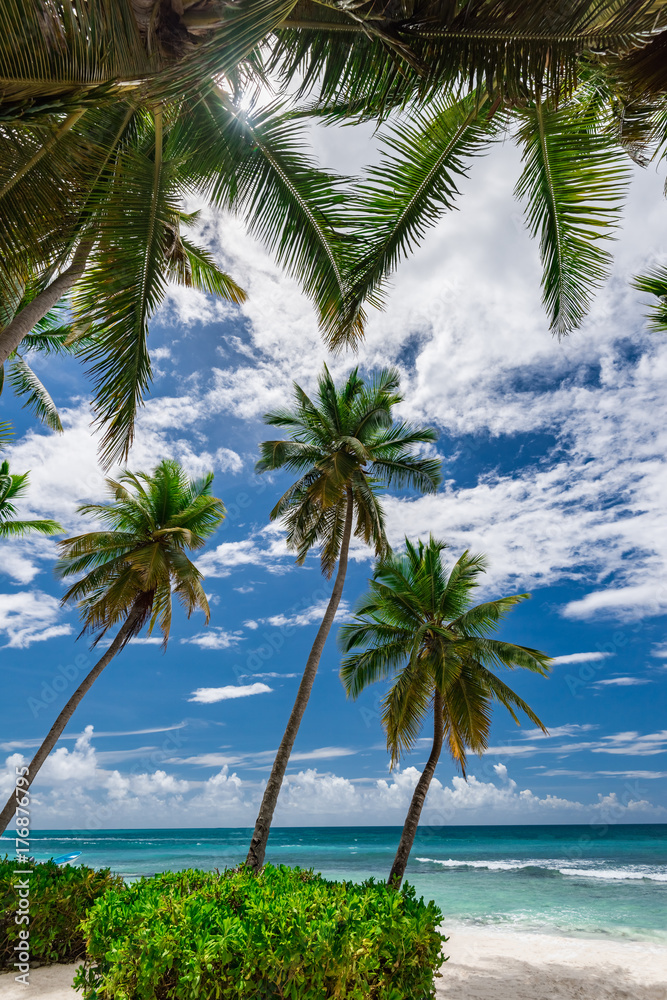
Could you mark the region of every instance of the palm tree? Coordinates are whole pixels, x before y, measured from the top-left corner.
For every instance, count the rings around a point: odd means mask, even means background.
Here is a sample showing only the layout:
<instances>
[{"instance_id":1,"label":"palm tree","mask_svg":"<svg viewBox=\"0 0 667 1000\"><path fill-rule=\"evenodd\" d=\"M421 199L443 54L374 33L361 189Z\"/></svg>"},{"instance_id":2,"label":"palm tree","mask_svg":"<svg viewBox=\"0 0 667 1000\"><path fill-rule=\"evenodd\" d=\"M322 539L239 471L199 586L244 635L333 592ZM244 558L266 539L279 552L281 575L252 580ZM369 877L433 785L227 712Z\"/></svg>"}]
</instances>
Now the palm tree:
<instances>
[{"instance_id":1,"label":"palm tree","mask_svg":"<svg viewBox=\"0 0 667 1000\"><path fill-rule=\"evenodd\" d=\"M67 302L61 300L23 339L20 345L9 357L6 363L0 366L0 395L4 390L7 383L18 399L23 400L23 405L44 425L55 432L62 433L63 427L58 410L48 390L35 371L32 363L34 355L75 357L92 346L92 338L76 335Z\"/></svg>"},{"instance_id":2,"label":"palm tree","mask_svg":"<svg viewBox=\"0 0 667 1000\"><path fill-rule=\"evenodd\" d=\"M212 473L197 481L189 481L178 462L163 460L151 474L125 472L117 480L107 479L110 502L79 506L79 514L96 516L106 527L59 542L62 554L55 570L61 578L84 574L65 594L61 603L77 601L84 632L94 635L94 645L114 626L121 625L110 645L65 705L28 767L28 789L86 693L118 652L147 625L149 636L156 626L167 645L172 617L172 594L176 596L189 617L196 608L203 611L208 623L210 611L199 571L186 554L188 550L199 550L224 518L224 504L211 494ZM6 827L15 813L16 801L12 793L0 816L0 834Z\"/></svg>"},{"instance_id":3,"label":"palm tree","mask_svg":"<svg viewBox=\"0 0 667 1000\"><path fill-rule=\"evenodd\" d=\"M261 447L262 456L256 467L258 472L285 469L299 475L271 511L271 520L281 519L287 530L287 545L297 553L297 562L302 565L313 546L319 545L322 571L329 579L337 569L331 596L310 652L294 704L264 792L246 863L257 871L263 864L271 823L296 736L310 696L319 662L342 596L352 535L373 547L377 556L389 551L379 487L395 484L426 492L435 492L440 481L440 460L415 455L414 447L436 441L435 430L394 421L391 409L402 400L397 369L385 369L365 384L355 368L341 387L337 388L326 365L319 379L315 401L294 383L294 407L265 415L266 423L287 430L289 438L264 442Z\"/></svg>"},{"instance_id":4,"label":"palm tree","mask_svg":"<svg viewBox=\"0 0 667 1000\"><path fill-rule=\"evenodd\" d=\"M16 502L24 498L29 486L29 473L17 474L11 474L9 462L5 459L0 464L0 538L21 537L29 533L36 533L46 535L53 535L62 532L64 528L57 522L50 519L16 519L17 510ZM6 423L0 423L0 448L7 444L12 435L10 425Z\"/></svg>"},{"instance_id":5,"label":"palm tree","mask_svg":"<svg viewBox=\"0 0 667 1000\"><path fill-rule=\"evenodd\" d=\"M428 544L406 541L406 553L387 557L378 564L368 593L358 603L354 620L340 629L339 644L346 655L340 673L348 695L355 698L370 684L379 680L392 680L383 703L383 721L392 765L413 748L429 709L433 709L434 733L431 753L415 789L388 882L400 887L426 797L445 739L451 756L465 777L467 750L482 753L487 746L493 701L505 706L517 724L516 707L545 732L545 727L528 705L493 672L497 667L520 667L545 676L551 659L543 652L489 637L513 606L529 597L528 593L510 596L472 606L472 594L485 567L485 558L464 552L448 573L442 561L445 543L430 537Z\"/></svg>"}]
</instances>

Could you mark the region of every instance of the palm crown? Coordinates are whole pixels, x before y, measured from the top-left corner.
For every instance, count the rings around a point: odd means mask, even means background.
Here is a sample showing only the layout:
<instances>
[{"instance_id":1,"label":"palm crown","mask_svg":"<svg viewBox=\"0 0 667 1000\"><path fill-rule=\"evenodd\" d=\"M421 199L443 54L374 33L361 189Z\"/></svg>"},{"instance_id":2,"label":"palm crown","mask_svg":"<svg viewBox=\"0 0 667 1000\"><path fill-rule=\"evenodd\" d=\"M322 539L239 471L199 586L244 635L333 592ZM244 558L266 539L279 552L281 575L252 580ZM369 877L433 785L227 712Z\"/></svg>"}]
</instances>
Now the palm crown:
<instances>
[{"instance_id":1,"label":"palm crown","mask_svg":"<svg viewBox=\"0 0 667 1000\"><path fill-rule=\"evenodd\" d=\"M484 557L464 552L448 573L441 557L446 544L431 537L428 544L406 542L406 550L379 563L367 594L357 605L355 620L341 628L339 640L343 651L349 654L342 662L341 676L348 694L355 698L368 685L379 680L392 680L384 700L382 718L393 763L413 747L436 692L443 707L442 723L452 756L465 774L467 747L480 754L487 746L493 700L505 706L518 724L515 708L525 713L536 725L545 728L530 707L495 674L495 669L521 667L542 675L547 674L550 658L540 651L489 637L513 606L526 599L528 594L513 595L473 606L472 594L485 567Z\"/></svg>"},{"instance_id":2,"label":"palm crown","mask_svg":"<svg viewBox=\"0 0 667 1000\"><path fill-rule=\"evenodd\" d=\"M355 517L354 535L374 547L377 556L388 552L383 508L377 492L379 487L394 484L432 493L440 483L440 460L415 455L414 446L433 443L437 437L435 430L394 421L391 410L403 398L399 390L399 374L395 368L384 369L366 385L354 368L341 389L337 389L326 365L314 401L295 383L294 388L294 408L267 414L264 421L290 432L290 439L267 441L261 445L262 456L256 467L261 472L282 468L299 474L299 478L282 496L271 512L271 519L283 518L287 529L287 541L301 564L313 545L320 545L322 569L330 577L339 553L348 514Z\"/></svg>"},{"instance_id":3,"label":"palm crown","mask_svg":"<svg viewBox=\"0 0 667 1000\"><path fill-rule=\"evenodd\" d=\"M178 463L166 459L150 474L125 472L118 480L106 479L112 500L108 503L81 505L79 513L96 517L106 525L105 529L66 539L59 543L62 553L55 570L61 578L85 573L64 595L63 602L78 600L85 631L93 633L96 642L116 623L133 615L132 627L125 640L137 634L147 621L149 635L157 624L166 644L170 630L173 592L189 616L198 607L209 620L209 607L201 582L201 574L185 553L202 547L224 517L224 505L211 494L212 473L198 481L189 481Z\"/></svg>"}]
</instances>

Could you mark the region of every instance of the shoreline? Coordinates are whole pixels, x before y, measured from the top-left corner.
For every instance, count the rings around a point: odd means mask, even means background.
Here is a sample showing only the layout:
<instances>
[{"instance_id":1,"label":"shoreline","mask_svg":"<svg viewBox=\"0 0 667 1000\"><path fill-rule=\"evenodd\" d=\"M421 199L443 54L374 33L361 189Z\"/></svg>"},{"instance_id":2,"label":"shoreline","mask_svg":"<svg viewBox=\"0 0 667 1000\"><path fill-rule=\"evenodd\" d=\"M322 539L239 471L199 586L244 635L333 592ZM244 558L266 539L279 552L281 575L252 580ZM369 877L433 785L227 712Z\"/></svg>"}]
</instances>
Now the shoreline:
<instances>
[{"instance_id":1,"label":"shoreline","mask_svg":"<svg viewBox=\"0 0 667 1000\"><path fill-rule=\"evenodd\" d=\"M452 924L446 929L449 936L444 952L450 957L441 968L441 977L436 980L437 1000L667 1000L667 948L645 943L595 938L569 937L509 929L483 929L462 924ZM15 982L11 972L0 975L0 997L4 1000L18 1000L22 997L34 997L40 1000L73 1000L82 996L70 987L77 964L41 967L32 970L28 988Z\"/></svg>"}]
</instances>

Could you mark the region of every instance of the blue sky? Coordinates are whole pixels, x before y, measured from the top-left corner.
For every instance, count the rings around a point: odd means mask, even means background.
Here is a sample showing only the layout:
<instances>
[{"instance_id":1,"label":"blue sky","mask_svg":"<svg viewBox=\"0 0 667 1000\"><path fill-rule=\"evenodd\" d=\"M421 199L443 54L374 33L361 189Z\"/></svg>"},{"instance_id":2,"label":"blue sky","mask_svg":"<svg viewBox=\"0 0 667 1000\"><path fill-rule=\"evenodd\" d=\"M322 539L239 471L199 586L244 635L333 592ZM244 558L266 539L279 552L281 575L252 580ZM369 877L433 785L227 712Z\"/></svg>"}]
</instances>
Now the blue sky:
<instances>
[{"instance_id":1,"label":"blue sky","mask_svg":"<svg viewBox=\"0 0 667 1000\"><path fill-rule=\"evenodd\" d=\"M489 754L472 761L467 784L443 758L423 818L430 823L559 822L664 822L667 815L665 701L667 681L667 530L665 511L667 438L664 388L667 346L643 321L646 304L628 285L629 278L665 252L666 210L659 171L637 173L616 247L614 276L598 297L583 329L560 344L551 337L540 306L538 249L526 235L512 192L519 168L516 150L507 142L475 166L457 212L446 218L397 274L385 313L374 315L359 354L326 359L339 379L357 362L365 373L391 362L400 366L406 398L399 415L438 427L445 482L436 497L390 495L386 501L390 541L435 534L449 541L454 559L466 546L489 555L486 593L533 592L505 623L503 635L557 657L551 679L513 676L515 686L551 729L548 739L497 710ZM151 397L141 415L130 467L144 470L171 454L196 475L213 468L216 492L228 506L227 521L199 560L212 606L211 625L177 614L166 654L157 642L134 642L112 663L83 702L34 787L33 822L37 828L250 826L329 588L314 556L300 569L286 550L280 525L268 525L268 513L289 480L255 476L258 443L267 435L261 414L285 402L294 378L309 391L325 357L310 305L236 220L207 216L203 237L250 296L243 309L224 307L188 290L175 290L152 326L151 347L156 376ZM401 823L417 774L428 753L428 734L398 771L390 774L377 710L381 688L348 703L339 680L334 636L327 645L275 819L279 825ZM30 756L94 655L78 635L76 612L58 608L62 589L52 575L55 546L47 539L4 544L0 575L0 631L5 695L0 711L1 791L7 795L15 764ZM36 366L62 410L65 433L58 438L36 426L5 390L2 412L18 429L9 453L13 471L33 470L27 513L58 517L72 534L81 530L76 503L100 497L104 484L90 427L89 386L76 364L41 360ZM368 134L348 129L316 132L315 147L328 165L356 169L368 151ZM355 546L340 620L363 592L371 567L370 552Z\"/></svg>"}]
</instances>

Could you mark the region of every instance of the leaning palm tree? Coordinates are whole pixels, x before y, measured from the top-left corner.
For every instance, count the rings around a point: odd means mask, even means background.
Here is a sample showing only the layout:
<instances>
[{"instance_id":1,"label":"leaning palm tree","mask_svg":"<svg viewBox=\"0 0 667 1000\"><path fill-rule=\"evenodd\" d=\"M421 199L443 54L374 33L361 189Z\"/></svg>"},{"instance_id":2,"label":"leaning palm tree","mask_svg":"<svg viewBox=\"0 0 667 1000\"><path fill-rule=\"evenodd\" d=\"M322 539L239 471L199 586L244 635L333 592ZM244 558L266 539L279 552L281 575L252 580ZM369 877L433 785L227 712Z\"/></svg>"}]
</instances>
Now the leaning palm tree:
<instances>
[{"instance_id":1,"label":"leaning palm tree","mask_svg":"<svg viewBox=\"0 0 667 1000\"><path fill-rule=\"evenodd\" d=\"M413 747L429 710L433 712L434 735L431 752L413 795L388 882L398 887L402 881L426 796L446 739L451 756L465 777L467 749L481 754L487 746L493 701L504 705L518 725L517 708L546 733L545 727L528 705L494 673L498 667L523 668L545 676L551 659L543 652L489 637L513 606L528 598L528 594L513 595L473 606L472 594L485 567L484 557L464 552L448 573L441 557L446 544L431 537L428 544L406 542L406 553L387 557L378 564L368 593L359 601L354 620L341 628L339 640L342 651L349 654L342 662L341 676L348 695L355 698L370 684L381 679L393 682L384 698L382 719L393 766Z\"/></svg>"},{"instance_id":2,"label":"leaning palm tree","mask_svg":"<svg viewBox=\"0 0 667 1000\"><path fill-rule=\"evenodd\" d=\"M271 823L296 736L309 699L323 650L342 596L352 535L373 547L377 556L389 552L383 509L379 493L380 486L396 484L424 492L435 492L440 481L440 460L414 454L414 447L436 441L435 430L394 421L391 409L402 400L397 369L385 369L366 384L354 368L342 387L337 388L326 365L319 379L316 400L312 400L295 382L294 407L265 415L265 422L287 430L289 438L262 443L258 472L286 469L300 477L283 495L271 512L271 520L281 519L286 526L288 547L297 552L297 562L302 565L313 546L319 545L322 571L329 579L337 569L331 596L311 649L295 701L264 792L246 863L257 871L263 864Z\"/></svg>"},{"instance_id":3,"label":"leaning palm tree","mask_svg":"<svg viewBox=\"0 0 667 1000\"><path fill-rule=\"evenodd\" d=\"M24 498L29 486L29 473L11 474L8 460L3 460L0 464L0 538L21 537L30 533L49 535L57 534L63 531L62 526L56 521L49 519L23 519L17 518L17 508L16 503ZM0 448L7 444L12 435L10 425L6 423L0 423Z\"/></svg>"},{"instance_id":4,"label":"leaning palm tree","mask_svg":"<svg viewBox=\"0 0 667 1000\"><path fill-rule=\"evenodd\" d=\"M114 626L121 625L108 648L67 702L29 765L28 789L86 693L118 652L147 625L149 636L157 626L167 646L172 616L172 594L176 596L189 617L196 608L203 611L208 622L210 612L200 573L185 553L200 549L224 518L224 504L211 494L212 473L197 481L189 481L179 464L166 459L150 474L125 472L117 480L107 479L110 502L81 505L79 513L99 518L105 528L60 541L62 554L55 571L63 578L84 573L63 596L62 603L77 601L85 632L94 636L94 646ZM12 793L0 816L0 834L15 813L16 801Z\"/></svg>"}]
</instances>

